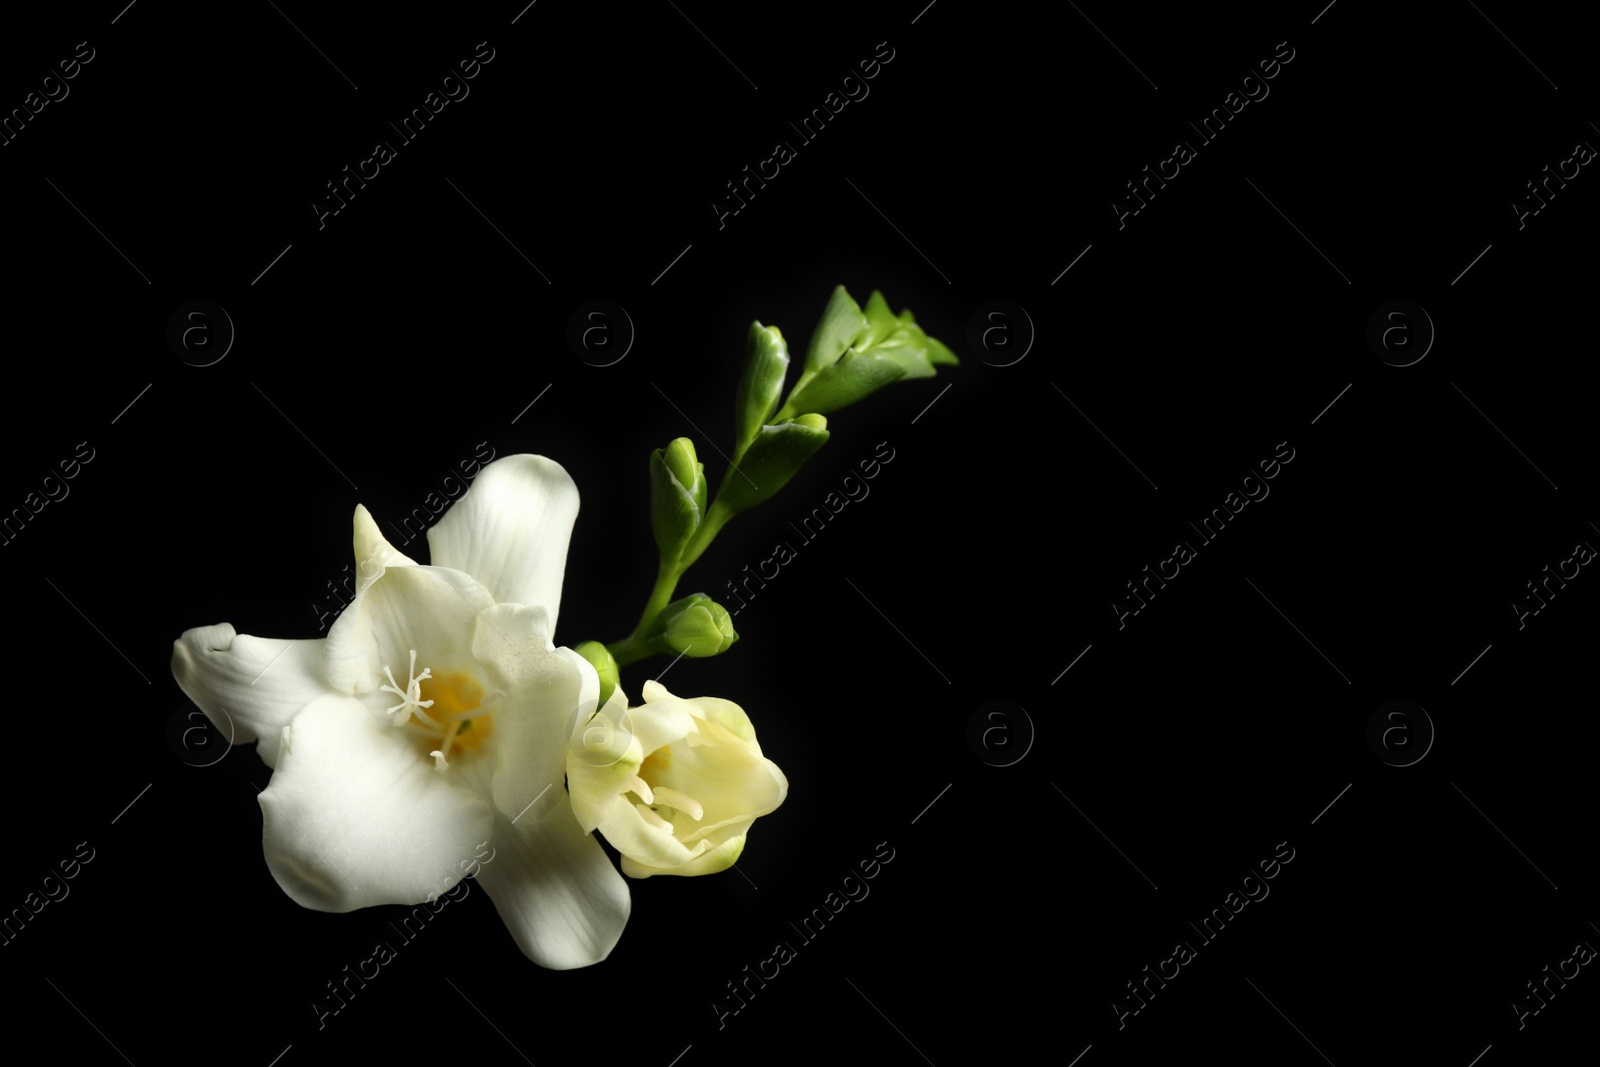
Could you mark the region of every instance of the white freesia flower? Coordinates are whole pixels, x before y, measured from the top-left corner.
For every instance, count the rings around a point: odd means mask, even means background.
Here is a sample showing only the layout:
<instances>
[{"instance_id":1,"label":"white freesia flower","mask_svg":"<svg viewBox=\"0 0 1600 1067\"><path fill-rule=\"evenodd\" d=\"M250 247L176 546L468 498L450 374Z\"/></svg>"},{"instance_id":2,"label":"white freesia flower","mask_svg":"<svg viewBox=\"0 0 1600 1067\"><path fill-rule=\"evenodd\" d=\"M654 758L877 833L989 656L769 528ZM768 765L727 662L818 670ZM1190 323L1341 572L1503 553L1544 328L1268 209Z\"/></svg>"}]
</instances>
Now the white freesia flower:
<instances>
[{"instance_id":1,"label":"white freesia flower","mask_svg":"<svg viewBox=\"0 0 1600 1067\"><path fill-rule=\"evenodd\" d=\"M228 623L188 630L175 644L172 669L181 688L225 734L231 728L236 741L259 740L258 752L275 773L261 795L266 863L282 889L305 908L339 913L382 903L417 904L436 896L443 876L452 886L482 841L495 850L477 876L522 950L532 961L553 969L586 966L605 958L619 938L631 908L628 888L592 834L575 817L562 782L573 715L597 703L599 679L587 661L551 643L579 493L563 467L543 457L517 454L485 466L466 494L427 532L432 566L419 565L389 544L364 506L355 511L354 538L360 577L356 597L323 639L284 641L238 635Z\"/></svg>"},{"instance_id":2,"label":"white freesia flower","mask_svg":"<svg viewBox=\"0 0 1600 1067\"><path fill-rule=\"evenodd\" d=\"M585 831L596 829L622 854L622 872L637 879L659 874L700 875L723 871L737 861L754 820L775 810L786 798L788 783L779 767L763 756L748 715L734 702L710 697L678 698L652 680L642 689L646 704L629 709L620 686L597 715L582 710L575 719L566 765L572 807Z\"/></svg>"}]
</instances>

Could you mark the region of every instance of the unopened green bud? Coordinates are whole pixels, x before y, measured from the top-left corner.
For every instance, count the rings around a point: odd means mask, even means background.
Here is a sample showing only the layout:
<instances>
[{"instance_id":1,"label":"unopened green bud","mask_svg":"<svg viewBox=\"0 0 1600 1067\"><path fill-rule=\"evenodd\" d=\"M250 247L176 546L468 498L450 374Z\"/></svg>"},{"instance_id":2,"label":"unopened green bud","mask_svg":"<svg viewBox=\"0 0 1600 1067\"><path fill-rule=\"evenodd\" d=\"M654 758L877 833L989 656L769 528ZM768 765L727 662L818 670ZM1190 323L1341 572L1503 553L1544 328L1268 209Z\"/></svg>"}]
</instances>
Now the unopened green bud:
<instances>
[{"instance_id":1,"label":"unopened green bud","mask_svg":"<svg viewBox=\"0 0 1600 1067\"><path fill-rule=\"evenodd\" d=\"M778 423L806 411L824 414L849 406L895 381L934 376L936 365L954 365L959 361L951 350L917 325L909 309L894 317L880 291L873 291L864 311L858 311L841 288L835 294L813 339L805 369L774 418Z\"/></svg>"},{"instance_id":2,"label":"unopened green bud","mask_svg":"<svg viewBox=\"0 0 1600 1067\"><path fill-rule=\"evenodd\" d=\"M867 305L863 310L868 324L864 333L853 343L852 347L867 348L880 342L904 321L911 321L909 310L903 313L899 320L895 317L881 291L874 290L869 298Z\"/></svg>"},{"instance_id":3,"label":"unopened green bud","mask_svg":"<svg viewBox=\"0 0 1600 1067\"><path fill-rule=\"evenodd\" d=\"M718 495L718 506L727 510L729 514L738 514L767 500L787 483L827 440L826 420L819 415L807 414L787 422L762 427L738 465L724 481Z\"/></svg>"},{"instance_id":4,"label":"unopened green bud","mask_svg":"<svg viewBox=\"0 0 1600 1067\"><path fill-rule=\"evenodd\" d=\"M605 645L597 641L587 641L577 646L573 650L593 666L599 676L600 688L597 707L603 707L617 687L620 679L618 666Z\"/></svg>"},{"instance_id":5,"label":"unopened green bud","mask_svg":"<svg viewBox=\"0 0 1600 1067\"><path fill-rule=\"evenodd\" d=\"M702 510L705 491L702 465L697 461L697 455L692 441L687 438L678 438L671 441L664 451L664 460L669 471L680 485L690 488Z\"/></svg>"},{"instance_id":6,"label":"unopened green bud","mask_svg":"<svg viewBox=\"0 0 1600 1067\"><path fill-rule=\"evenodd\" d=\"M695 594L669 604L659 615L655 626L661 633L662 638L673 652L699 658L718 655L738 640L728 610L702 594Z\"/></svg>"},{"instance_id":7,"label":"unopened green bud","mask_svg":"<svg viewBox=\"0 0 1600 1067\"><path fill-rule=\"evenodd\" d=\"M736 437L733 462L737 462L764 424L769 421L778 406L790 358L785 341L777 328L753 322L748 337L749 352L736 395Z\"/></svg>"},{"instance_id":8,"label":"unopened green bud","mask_svg":"<svg viewBox=\"0 0 1600 1067\"><path fill-rule=\"evenodd\" d=\"M843 286L839 284L834 290L819 322L813 333L808 349L804 370L808 376L832 364L870 328L869 319Z\"/></svg>"},{"instance_id":9,"label":"unopened green bud","mask_svg":"<svg viewBox=\"0 0 1600 1067\"><path fill-rule=\"evenodd\" d=\"M676 560L684 547L697 532L706 511L707 489L703 466L697 459L693 444L688 438L677 438L665 448L652 453L650 464L651 480L651 522L657 545L663 559Z\"/></svg>"}]
</instances>

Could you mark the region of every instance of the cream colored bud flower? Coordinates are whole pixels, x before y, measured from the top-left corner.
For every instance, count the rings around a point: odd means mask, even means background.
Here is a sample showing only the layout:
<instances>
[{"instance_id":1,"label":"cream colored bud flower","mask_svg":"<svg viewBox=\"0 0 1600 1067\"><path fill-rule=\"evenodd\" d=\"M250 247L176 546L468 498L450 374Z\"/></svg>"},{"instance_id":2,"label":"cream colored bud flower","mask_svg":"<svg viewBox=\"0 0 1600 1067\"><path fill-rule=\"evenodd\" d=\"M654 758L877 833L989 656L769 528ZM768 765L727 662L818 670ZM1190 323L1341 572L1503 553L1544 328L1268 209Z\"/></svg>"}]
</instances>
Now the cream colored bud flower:
<instances>
[{"instance_id":1,"label":"cream colored bud flower","mask_svg":"<svg viewBox=\"0 0 1600 1067\"><path fill-rule=\"evenodd\" d=\"M622 872L637 879L659 874L698 875L720 872L737 861L754 820L775 810L786 798L788 783L778 766L763 756L747 714L734 702L710 697L679 699L653 680L644 685L645 704L630 709L620 688L594 717L579 713L567 755L567 781L573 809L583 830L596 830L622 854Z\"/></svg>"}]
</instances>

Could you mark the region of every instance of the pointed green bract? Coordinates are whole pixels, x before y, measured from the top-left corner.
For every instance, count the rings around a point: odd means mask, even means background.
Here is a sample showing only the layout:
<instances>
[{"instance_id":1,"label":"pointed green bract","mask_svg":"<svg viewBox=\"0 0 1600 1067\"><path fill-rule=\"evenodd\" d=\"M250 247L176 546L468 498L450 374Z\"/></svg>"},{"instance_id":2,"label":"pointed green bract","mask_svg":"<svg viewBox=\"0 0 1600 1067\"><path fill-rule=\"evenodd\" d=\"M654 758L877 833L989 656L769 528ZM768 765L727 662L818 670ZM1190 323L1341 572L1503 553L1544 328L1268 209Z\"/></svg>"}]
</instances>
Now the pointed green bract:
<instances>
[{"instance_id":1,"label":"pointed green bract","mask_svg":"<svg viewBox=\"0 0 1600 1067\"><path fill-rule=\"evenodd\" d=\"M952 350L935 338L925 335L929 348L929 360L936 365L959 365L959 361Z\"/></svg>"},{"instance_id":2,"label":"pointed green bract","mask_svg":"<svg viewBox=\"0 0 1600 1067\"><path fill-rule=\"evenodd\" d=\"M651 500L651 524L662 560L675 560L698 530L706 509L707 489L703 465L697 459L693 444L688 438L677 438L667 448L653 451L650 462Z\"/></svg>"},{"instance_id":3,"label":"pointed green bract","mask_svg":"<svg viewBox=\"0 0 1600 1067\"><path fill-rule=\"evenodd\" d=\"M841 284L834 290L812 337L808 348L804 371L809 375L837 361L844 351L856 341L868 327L868 320L859 306Z\"/></svg>"},{"instance_id":4,"label":"pointed green bract","mask_svg":"<svg viewBox=\"0 0 1600 1067\"><path fill-rule=\"evenodd\" d=\"M733 462L737 463L763 425L770 420L778 406L790 358L785 340L777 328L764 326L758 321L752 323L748 337L748 354L736 395L735 414L736 436Z\"/></svg>"},{"instance_id":5,"label":"pointed green bract","mask_svg":"<svg viewBox=\"0 0 1600 1067\"><path fill-rule=\"evenodd\" d=\"M810 344L805 372L795 384L782 408L775 415L779 423L802 412L830 413L843 408L902 378L921 378L935 375L934 365L959 363L951 349L925 333L908 308L895 317L881 292L875 290L857 319L850 314L854 302L842 288L838 287Z\"/></svg>"},{"instance_id":6,"label":"pointed green bract","mask_svg":"<svg viewBox=\"0 0 1600 1067\"><path fill-rule=\"evenodd\" d=\"M895 317L881 292L874 289L864 310L867 323L867 328L862 336L852 340L852 347L866 348L879 342L896 328L903 321L908 321L909 311L903 312L900 320Z\"/></svg>"},{"instance_id":7,"label":"pointed green bract","mask_svg":"<svg viewBox=\"0 0 1600 1067\"><path fill-rule=\"evenodd\" d=\"M761 428L737 468L731 470L718 493L717 503L735 514L765 501L785 485L804 464L827 440L826 420L818 416L802 416L806 421L795 421Z\"/></svg>"},{"instance_id":8,"label":"pointed green bract","mask_svg":"<svg viewBox=\"0 0 1600 1067\"><path fill-rule=\"evenodd\" d=\"M887 359L903 367L908 378L930 377L936 374L932 364L929 339L924 331L914 324L900 324L875 346L853 354L861 356Z\"/></svg>"},{"instance_id":9,"label":"pointed green bract","mask_svg":"<svg viewBox=\"0 0 1600 1067\"><path fill-rule=\"evenodd\" d=\"M851 351L841 361L817 375L807 387L791 397L780 417L794 409L828 414L835 412L852 404L883 387L908 376L906 366L884 354L864 356Z\"/></svg>"}]
</instances>

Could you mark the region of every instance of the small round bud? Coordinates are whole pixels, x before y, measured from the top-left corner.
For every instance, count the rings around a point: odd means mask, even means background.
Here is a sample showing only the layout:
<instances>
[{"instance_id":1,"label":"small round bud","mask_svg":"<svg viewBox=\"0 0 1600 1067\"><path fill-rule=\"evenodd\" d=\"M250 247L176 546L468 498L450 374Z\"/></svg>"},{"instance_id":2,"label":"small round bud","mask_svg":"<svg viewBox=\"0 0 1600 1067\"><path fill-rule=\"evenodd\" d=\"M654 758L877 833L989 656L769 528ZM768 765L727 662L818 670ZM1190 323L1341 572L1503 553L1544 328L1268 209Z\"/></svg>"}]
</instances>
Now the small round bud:
<instances>
[{"instance_id":1,"label":"small round bud","mask_svg":"<svg viewBox=\"0 0 1600 1067\"><path fill-rule=\"evenodd\" d=\"M572 649L595 668L600 680L600 689L597 707L603 707L619 683L620 678L618 665L604 644L597 641L586 641Z\"/></svg>"},{"instance_id":2,"label":"small round bud","mask_svg":"<svg viewBox=\"0 0 1600 1067\"><path fill-rule=\"evenodd\" d=\"M661 617L664 622L662 637L673 652L699 658L717 655L732 645L737 639L728 611L709 598L697 594L674 603L663 610Z\"/></svg>"}]
</instances>

